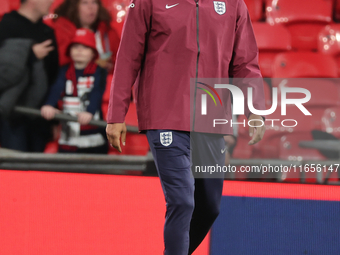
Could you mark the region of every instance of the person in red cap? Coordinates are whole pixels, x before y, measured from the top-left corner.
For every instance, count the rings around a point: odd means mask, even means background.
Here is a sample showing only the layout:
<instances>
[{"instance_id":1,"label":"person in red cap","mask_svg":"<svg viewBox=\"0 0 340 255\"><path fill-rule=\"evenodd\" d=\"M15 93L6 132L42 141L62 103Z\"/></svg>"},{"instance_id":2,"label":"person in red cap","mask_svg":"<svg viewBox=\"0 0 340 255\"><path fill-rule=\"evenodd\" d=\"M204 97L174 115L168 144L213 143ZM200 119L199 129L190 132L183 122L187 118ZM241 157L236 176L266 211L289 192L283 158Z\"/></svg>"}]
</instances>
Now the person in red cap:
<instances>
[{"instance_id":1,"label":"person in red cap","mask_svg":"<svg viewBox=\"0 0 340 255\"><path fill-rule=\"evenodd\" d=\"M78 29L75 35L67 49L67 55L72 59L71 63L65 66L61 67L56 81L51 88L50 92L45 105L41 109L41 114L45 119L49 120L53 119L56 113L60 112L56 107L60 99L62 99L62 112L78 117L78 122L66 122L62 123L62 128L61 135L59 139L59 152L99 153L107 153L108 148L105 136L105 130L89 125L89 122L93 119L97 120L102 119L101 104L102 97L105 89L107 72L94 62L98 55L94 33L88 29Z\"/></svg>"}]
</instances>

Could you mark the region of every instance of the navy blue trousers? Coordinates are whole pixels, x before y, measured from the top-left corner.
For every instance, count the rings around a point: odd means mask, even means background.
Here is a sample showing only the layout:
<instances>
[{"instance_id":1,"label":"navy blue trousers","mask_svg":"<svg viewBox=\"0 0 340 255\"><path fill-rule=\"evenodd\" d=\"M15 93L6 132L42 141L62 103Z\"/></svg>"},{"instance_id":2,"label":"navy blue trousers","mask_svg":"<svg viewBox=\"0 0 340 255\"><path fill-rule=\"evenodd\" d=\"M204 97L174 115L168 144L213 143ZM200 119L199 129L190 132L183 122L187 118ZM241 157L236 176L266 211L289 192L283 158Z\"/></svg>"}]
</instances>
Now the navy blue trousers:
<instances>
[{"instance_id":1,"label":"navy blue trousers","mask_svg":"<svg viewBox=\"0 0 340 255\"><path fill-rule=\"evenodd\" d=\"M146 134L148 139L155 162L165 198L166 204L166 212L164 230L164 235L165 255L185 255L192 254L202 241L208 232L219 213L223 184L223 179L224 175L221 174L212 178L203 178L194 174L192 170L193 166L224 165L225 155L225 143L222 135L169 130L147 130Z\"/></svg>"}]
</instances>

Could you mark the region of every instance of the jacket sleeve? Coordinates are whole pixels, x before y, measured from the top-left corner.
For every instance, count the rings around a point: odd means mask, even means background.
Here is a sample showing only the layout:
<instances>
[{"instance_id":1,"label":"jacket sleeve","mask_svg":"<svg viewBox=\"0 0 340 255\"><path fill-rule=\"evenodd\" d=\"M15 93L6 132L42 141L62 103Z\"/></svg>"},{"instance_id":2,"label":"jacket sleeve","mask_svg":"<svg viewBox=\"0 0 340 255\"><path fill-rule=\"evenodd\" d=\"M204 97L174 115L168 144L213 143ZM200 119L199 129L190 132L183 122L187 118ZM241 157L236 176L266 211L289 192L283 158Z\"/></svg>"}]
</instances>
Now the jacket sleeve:
<instances>
[{"instance_id":1,"label":"jacket sleeve","mask_svg":"<svg viewBox=\"0 0 340 255\"><path fill-rule=\"evenodd\" d=\"M65 66L61 68L60 69L56 80L51 87L47 97L47 99L45 103L46 105L50 105L54 107L56 107L58 102L61 97L63 92L64 92L66 81L66 73L68 66Z\"/></svg>"},{"instance_id":2,"label":"jacket sleeve","mask_svg":"<svg viewBox=\"0 0 340 255\"><path fill-rule=\"evenodd\" d=\"M244 108L246 117L249 119L251 113L248 107L248 98L247 94L248 87L252 87L253 97L253 105L256 110L265 110L265 103L263 81L258 62L258 49L249 14L245 3L243 0L239 0L237 8L237 18L235 32L234 46L232 60L229 69L229 76L233 78L234 84L242 90L245 100Z\"/></svg>"},{"instance_id":3,"label":"jacket sleeve","mask_svg":"<svg viewBox=\"0 0 340 255\"><path fill-rule=\"evenodd\" d=\"M142 64L145 49L146 41L150 29L151 13L151 4L149 0L131 0L129 8L123 28L121 42L118 50L112 83L111 87L107 123L123 123L130 103L131 93L131 89L137 77Z\"/></svg>"}]
</instances>

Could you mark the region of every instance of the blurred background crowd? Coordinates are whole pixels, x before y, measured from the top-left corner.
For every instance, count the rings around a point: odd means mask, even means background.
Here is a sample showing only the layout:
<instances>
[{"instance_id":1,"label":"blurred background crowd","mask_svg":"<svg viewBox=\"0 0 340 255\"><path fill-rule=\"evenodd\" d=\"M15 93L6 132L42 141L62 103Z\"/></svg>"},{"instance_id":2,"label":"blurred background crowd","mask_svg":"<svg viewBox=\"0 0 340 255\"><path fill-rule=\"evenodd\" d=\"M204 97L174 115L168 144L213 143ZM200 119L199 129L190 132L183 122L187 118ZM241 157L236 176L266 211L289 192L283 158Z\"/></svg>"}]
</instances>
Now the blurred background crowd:
<instances>
[{"instance_id":1,"label":"blurred background crowd","mask_svg":"<svg viewBox=\"0 0 340 255\"><path fill-rule=\"evenodd\" d=\"M124 18L128 1L105 1L106 7L101 0L67 0L63 1L43 0L27 0L9 1L1 1L0 24L1 65L0 86L1 135L0 140L1 147L11 149L28 152L53 152L57 151L107 153L107 143L104 130L87 124L93 119L105 119L107 108L109 91ZM78 117L78 124L70 122L62 125L55 121L47 121L54 118L60 111ZM21 106L40 109L43 118L24 115L15 112L15 106ZM93 144L97 147L102 144L106 149L93 150L87 151ZM78 138L83 134L83 139Z\"/></svg>"},{"instance_id":2,"label":"blurred background crowd","mask_svg":"<svg viewBox=\"0 0 340 255\"><path fill-rule=\"evenodd\" d=\"M100 149L89 152L116 154L99 136L106 140L104 130L87 124L93 119L105 119L108 105L110 86L124 21L129 4L128 0L2 0L0 4L0 75L1 147L31 152L55 153L59 151L76 152L87 151L85 139L72 140L72 136L92 135L91 143ZM234 136L225 137L229 150L229 155L240 159L261 158L321 160L339 158L336 152L299 147L299 142L320 139L338 140L340 136L340 85L337 79L340 73L340 1L332 0L312 0L308 1L282 0L245 0L248 7L260 53L259 58L260 69L265 80L265 92L267 109L271 108L273 88L277 88L279 97L281 87L297 87L309 89L313 97L305 106L313 115L305 117L297 107L287 107L287 119L295 119L300 123L295 127L284 127L279 123L266 123L266 134L263 140L254 146L248 146L249 137L248 128L241 125L235 131ZM150 150L144 134L130 133L127 137L126 145L122 154L144 155ZM53 119L54 115L62 112L78 117L78 124L61 125ZM24 106L41 110L42 118L20 115L13 111L15 106ZM132 91L130 109L126 118L126 124L133 126L138 125ZM280 106L274 113L266 118L282 119ZM91 49L85 62L81 48ZM237 121L242 122L245 116L239 116ZM84 111L90 114L79 114ZM297 81L297 77L305 80Z\"/></svg>"}]
</instances>

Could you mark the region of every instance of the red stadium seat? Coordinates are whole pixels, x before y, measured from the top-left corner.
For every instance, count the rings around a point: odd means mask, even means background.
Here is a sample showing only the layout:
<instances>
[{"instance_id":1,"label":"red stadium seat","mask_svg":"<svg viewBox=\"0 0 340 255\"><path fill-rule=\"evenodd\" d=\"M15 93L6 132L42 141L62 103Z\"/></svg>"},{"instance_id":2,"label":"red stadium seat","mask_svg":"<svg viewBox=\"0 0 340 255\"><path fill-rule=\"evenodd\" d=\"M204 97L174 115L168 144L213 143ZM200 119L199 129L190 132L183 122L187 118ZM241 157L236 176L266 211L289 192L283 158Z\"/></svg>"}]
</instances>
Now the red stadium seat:
<instances>
[{"instance_id":1,"label":"red stadium seat","mask_svg":"<svg viewBox=\"0 0 340 255\"><path fill-rule=\"evenodd\" d=\"M287 26L292 36L292 45L294 49L311 50L317 50L317 40L318 34L325 24L332 22L333 0L267 0L266 5L267 22L271 24L283 24Z\"/></svg>"},{"instance_id":2,"label":"red stadium seat","mask_svg":"<svg viewBox=\"0 0 340 255\"><path fill-rule=\"evenodd\" d=\"M338 107L332 107L325 110L323 115L322 118L322 126L321 130L330 134L331 134L340 139L340 108Z\"/></svg>"},{"instance_id":3,"label":"red stadium seat","mask_svg":"<svg viewBox=\"0 0 340 255\"><path fill-rule=\"evenodd\" d=\"M339 77L340 75L340 24L332 24L324 27L319 34L318 43L318 51L324 54L330 55L334 57L337 63Z\"/></svg>"},{"instance_id":4,"label":"red stadium seat","mask_svg":"<svg viewBox=\"0 0 340 255\"><path fill-rule=\"evenodd\" d=\"M265 103L266 109L269 109L271 107L272 103L272 89L270 85L266 82L264 80L264 87Z\"/></svg>"},{"instance_id":5,"label":"red stadium seat","mask_svg":"<svg viewBox=\"0 0 340 255\"><path fill-rule=\"evenodd\" d=\"M266 130L264 138L258 143L254 145L247 149L243 155L252 155L248 157L255 158L279 158L279 149L278 145L280 142L282 136L293 133L298 132L310 132L314 129L321 129L321 124L322 116L324 112L324 108L318 107L306 107L311 112L312 116L307 116L302 113L296 106L288 105L287 107L287 111L285 116L281 115L281 109L279 106L274 113L266 116L265 127L266 125ZM247 126L239 125L238 134L238 139L244 140L248 142L250 139L248 133L248 127L246 123ZM245 116L240 116L237 122L243 122L244 119L247 124L247 120ZM290 126L294 126L295 122L291 121L288 121L288 119L296 120L298 124L294 127L288 127ZM243 148L249 145L242 144ZM237 156L238 155L242 154L242 152L238 152ZM282 124L282 120L283 121L284 127ZM274 120L276 121L269 121Z\"/></svg>"},{"instance_id":6,"label":"red stadium seat","mask_svg":"<svg viewBox=\"0 0 340 255\"><path fill-rule=\"evenodd\" d=\"M334 56L336 56L340 55L340 24L331 24L326 26L320 31L318 41L318 51L327 54Z\"/></svg>"},{"instance_id":7,"label":"red stadium seat","mask_svg":"<svg viewBox=\"0 0 340 255\"><path fill-rule=\"evenodd\" d=\"M294 133L283 135L280 141L279 150L279 158L285 160L324 160L326 159L319 151L315 149L303 148L299 146L299 142L302 141L312 141L313 139L312 134L309 132L294 132Z\"/></svg>"},{"instance_id":8,"label":"red stadium seat","mask_svg":"<svg viewBox=\"0 0 340 255\"><path fill-rule=\"evenodd\" d=\"M136 104L133 102L131 102L129 108L128 112L125 118L125 121L126 125L135 126L137 126L138 125L137 114Z\"/></svg>"},{"instance_id":9,"label":"red stadium seat","mask_svg":"<svg viewBox=\"0 0 340 255\"><path fill-rule=\"evenodd\" d=\"M0 3L0 20L1 20L3 15L8 12L10 11L10 3L6 0L1 0Z\"/></svg>"},{"instance_id":10,"label":"red stadium seat","mask_svg":"<svg viewBox=\"0 0 340 255\"><path fill-rule=\"evenodd\" d=\"M317 172L312 172L313 170L310 166L306 166L306 169L302 168L297 164L293 161L302 160L313 160L317 161L326 160L326 159L318 150L314 149L303 148L299 146L299 141L312 141L313 139L311 132L296 132L282 136L279 145L279 158L283 160L291 160L292 164L288 166L288 171L282 173L282 181L289 182L297 182L301 181L301 177L304 176L305 182L310 183L317 183ZM305 173L301 173L302 170Z\"/></svg>"},{"instance_id":11,"label":"red stadium seat","mask_svg":"<svg viewBox=\"0 0 340 255\"><path fill-rule=\"evenodd\" d=\"M273 77L276 78L338 78L337 66L335 60L331 57L323 54L310 52L288 52L279 54L275 59L273 67Z\"/></svg>"},{"instance_id":12,"label":"red stadium seat","mask_svg":"<svg viewBox=\"0 0 340 255\"><path fill-rule=\"evenodd\" d=\"M276 55L279 53L291 50L291 37L289 32L284 26L278 25L270 25L267 23L253 22L253 27L256 38L257 43L259 50L259 63L261 71L263 77L272 77L272 66Z\"/></svg>"},{"instance_id":13,"label":"red stadium seat","mask_svg":"<svg viewBox=\"0 0 340 255\"><path fill-rule=\"evenodd\" d=\"M289 79L272 79L273 86L278 87L278 105L281 101L281 89L285 87L300 88L304 88L308 90L311 94L311 98L308 102L303 104L307 107L321 107L325 108L335 106L340 104L340 85L337 79L331 79L297 78L293 78ZM287 93L286 97L291 99L296 98L302 98L306 96L300 93Z\"/></svg>"},{"instance_id":14,"label":"red stadium seat","mask_svg":"<svg viewBox=\"0 0 340 255\"><path fill-rule=\"evenodd\" d=\"M335 1L334 8L334 18L336 22L339 22L340 20L340 0L333 0Z\"/></svg>"},{"instance_id":15,"label":"red stadium seat","mask_svg":"<svg viewBox=\"0 0 340 255\"><path fill-rule=\"evenodd\" d=\"M103 0L103 5L107 8L110 13L112 18L112 21L111 26L117 31L119 38L121 35L122 29L126 14L130 1L128 0Z\"/></svg>"},{"instance_id":16,"label":"red stadium seat","mask_svg":"<svg viewBox=\"0 0 340 255\"><path fill-rule=\"evenodd\" d=\"M3 1L7 1L9 2L10 10L15 10L19 9L21 2L20 4L20 0L0 0Z\"/></svg>"},{"instance_id":17,"label":"red stadium seat","mask_svg":"<svg viewBox=\"0 0 340 255\"><path fill-rule=\"evenodd\" d=\"M252 21L259 21L263 19L264 17L264 2L261 0L244 0L247 6L248 10L249 13Z\"/></svg>"}]
</instances>

